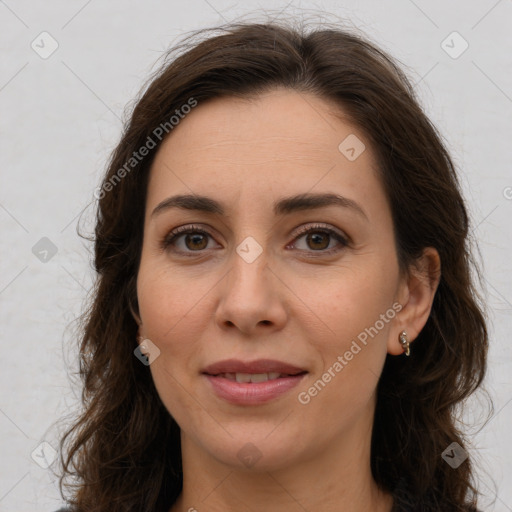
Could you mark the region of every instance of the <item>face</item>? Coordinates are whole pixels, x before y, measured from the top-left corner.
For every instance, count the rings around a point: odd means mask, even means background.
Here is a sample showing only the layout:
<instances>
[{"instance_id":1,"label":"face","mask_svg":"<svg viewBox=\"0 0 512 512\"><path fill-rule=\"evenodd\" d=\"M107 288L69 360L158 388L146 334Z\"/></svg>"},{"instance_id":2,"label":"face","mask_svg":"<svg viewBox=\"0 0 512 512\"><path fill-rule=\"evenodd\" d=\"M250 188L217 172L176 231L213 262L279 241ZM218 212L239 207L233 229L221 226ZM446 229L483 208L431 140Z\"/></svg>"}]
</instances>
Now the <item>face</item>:
<instances>
[{"instance_id":1,"label":"face","mask_svg":"<svg viewBox=\"0 0 512 512\"><path fill-rule=\"evenodd\" d=\"M161 400L180 426L184 442L199 453L235 467L247 464L245 457L259 458L259 468L276 469L333 449L368 441L374 411L376 386L390 345L396 342L396 323L402 284L397 261L390 208L378 175L375 157L363 132L340 117L341 111L317 96L281 89L247 100L224 98L199 104L172 132L159 149L150 171L141 263L137 283L141 334L161 351L149 367ZM168 200L178 195L192 195L188 200ZM338 202L320 200L328 194Z\"/></svg>"}]
</instances>

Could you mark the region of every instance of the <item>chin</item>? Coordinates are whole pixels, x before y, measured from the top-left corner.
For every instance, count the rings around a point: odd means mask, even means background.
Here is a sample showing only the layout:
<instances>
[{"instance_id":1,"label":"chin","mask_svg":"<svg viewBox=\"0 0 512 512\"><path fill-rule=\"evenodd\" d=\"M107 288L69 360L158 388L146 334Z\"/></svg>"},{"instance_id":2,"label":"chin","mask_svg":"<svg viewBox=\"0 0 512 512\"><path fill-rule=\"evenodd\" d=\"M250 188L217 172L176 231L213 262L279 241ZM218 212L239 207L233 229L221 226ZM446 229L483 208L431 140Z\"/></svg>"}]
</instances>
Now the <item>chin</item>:
<instances>
[{"instance_id":1,"label":"chin","mask_svg":"<svg viewBox=\"0 0 512 512\"><path fill-rule=\"evenodd\" d=\"M282 432L279 436L270 429L268 434L260 429L257 435L241 434L234 434L231 438L227 433L219 444L219 438L204 440L203 447L210 455L223 464L237 470L243 470L257 472L277 471L296 464L300 448L297 443L297 434Z\"/></svg>"}]
</instances>

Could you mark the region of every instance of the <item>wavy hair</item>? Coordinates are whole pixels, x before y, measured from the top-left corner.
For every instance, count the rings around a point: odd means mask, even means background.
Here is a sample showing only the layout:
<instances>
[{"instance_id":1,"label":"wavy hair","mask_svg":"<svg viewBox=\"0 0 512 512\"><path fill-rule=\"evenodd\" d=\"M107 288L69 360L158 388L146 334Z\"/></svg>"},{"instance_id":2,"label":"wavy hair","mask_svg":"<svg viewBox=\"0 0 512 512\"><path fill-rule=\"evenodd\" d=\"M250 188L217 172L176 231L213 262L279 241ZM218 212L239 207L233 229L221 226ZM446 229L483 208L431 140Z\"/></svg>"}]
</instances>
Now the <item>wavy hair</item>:
<instances>
[{"instance_id":1,"label":"wavy hair","mask_svg":"<svg viewBox=\"0 0 512 512\"><path fill-rule=\"evenodd\" d=\"M217 97L249 97L279 87L310 93L340 106L346 117L366 135L377 157L381 180L391 208L400 270L407 272L427 246L436 248L441 258L442 273L429 318L408 358L388 355L377 388L377 401L371 445L371 469L378 486L394 494L397 504L415 506L414 510L459 511L478 501L471 456L455 471L440 455L454 441L464 448L468 446L456 420L458 406L481 385L486 371L488 336L483 306L476 289L472 268L478 269L472 257L468 215L453 162L437 130L423 112L409 79L392 58L360 34L331 25L309 31L281 22L234 23L195 32L164 55L164 63L141 90L111 158L100 189L94 236L95 287L80 322L79 375L83 382L82 409L61 440L61 494L65 478L73 477L68 502L79 512L168 511L183 488L179 428L159 398L148 367L135 358L137 327L133 312L138 314L136 282L141 252L148 176L152 161L161 143L154 130L162 126L172 136L170 118L193 98L198 104ZM147 144L150 137L155 145L144 158L133 162L134 153Z\"/></svg>"}]
</instances>

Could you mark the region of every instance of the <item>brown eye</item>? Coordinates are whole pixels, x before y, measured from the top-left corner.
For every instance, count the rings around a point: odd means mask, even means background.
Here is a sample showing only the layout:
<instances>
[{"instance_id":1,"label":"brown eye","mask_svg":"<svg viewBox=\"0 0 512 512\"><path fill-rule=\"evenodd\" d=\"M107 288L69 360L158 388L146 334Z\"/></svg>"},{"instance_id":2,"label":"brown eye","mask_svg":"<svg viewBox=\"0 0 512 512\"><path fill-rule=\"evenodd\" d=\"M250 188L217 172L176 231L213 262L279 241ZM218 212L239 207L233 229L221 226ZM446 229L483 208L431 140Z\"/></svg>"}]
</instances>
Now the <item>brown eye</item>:
<instances>
[{"instance_id":1,"label":"brown eye","mask_svg":"<svg viewBox=\"0 0 512 512\"><path fill-rule=\"evenodd\" d=\"M317 253L311 255L316 256L328 255L339 251L350 244L348 240L338 232L326 227L319 225L302 228L296 237L293 246L302 252ZM330 243L335 242L333 246ZM304 241L300 242L302 238Z\"/></svg>"},{"instance_id":2,"label":"brown eye","mask_svg":"<svg viewBox=\"0 0 512 512\"><path fill-rule=\"evenodd\" d=\"M329 244L329 234L321 232L315 232L307 234L306 239L307 242L312 249L318 250L322 250L327 248Z\"/></svg>"},{"instance_id":3,"label":"brown eye","mask_svg":"<svg viewBox=\"0 0 512 512\"><path fill-rule=\"evenodd\" d=\"M208 245L209 239L213 239L211 235L204 230L188 225L190 226L182 226L172 231L161 241L160 246L164 250L180 253L187 255L195 255L192 253L197 253L204 252Z\"/></svg>"},{"instance_id":4,"label":"brown eye","mask_svg":"<svg viewBox=\"0 0 512 512\"><path fill-rule=\"evenodd\" d=\"M300 230L299 235L295 237L294 247L302 252L317 253L311 256L316 256L328 255L339 251L350 244L348 240L338 232L323 226L309 226ZM182 226L170 232L161 242L161 249L188 256L203 253L208 247L209 239L214 240L211 234L202 229L190 225L188 226ZM297 247L298 243L301 239L305 240L301 243L306 247ZM333 246L331 242L335 242Z\"/></svg>"},{"instance_id":5,"label":"brown eye","mask_svg":"<svg viewBox=\"0 0 512 512\"><path fill-rule=\"evenodd\" d=\"M191 234L184 234L185 245L188 249L195 250L202 249L206 248L207 244L207 239L205 235L201 233L193 233Z\"/></svg>"}]
</instances>

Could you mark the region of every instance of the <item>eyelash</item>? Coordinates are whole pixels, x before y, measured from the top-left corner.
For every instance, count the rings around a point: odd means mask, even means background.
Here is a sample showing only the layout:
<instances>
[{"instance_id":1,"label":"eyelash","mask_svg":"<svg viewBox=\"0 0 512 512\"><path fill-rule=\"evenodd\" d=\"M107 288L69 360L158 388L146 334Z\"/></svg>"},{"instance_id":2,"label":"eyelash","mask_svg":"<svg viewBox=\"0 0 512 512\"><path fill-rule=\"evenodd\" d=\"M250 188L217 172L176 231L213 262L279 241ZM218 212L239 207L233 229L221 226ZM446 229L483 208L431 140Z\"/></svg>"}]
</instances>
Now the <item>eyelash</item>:
<instances>
[{"instance_id":1,"label":"eyelash","mask_svg":"<svg viewBox=\"0 0 512 512\"><path fill-rule=\"evenodd\" d=\"M341 248L333 248L326 250L309 251L309 252L318 253L318 256L311 256L309 257L327 256L340 251L349 245L348 239L332 229L319 224L315 224L299 228L294 239L294 243L301 237L310 233L315 233L319 232L329 235L340 243ZM211 237L213 236L205 230L195 225L184 225L173 230L163 238L160 244L162 250L168 251L170 246L174 244L179 237L188 234L200 234ZM195 251L178 251L190 258L206 251L206 249Z\"/></svg>"}]
</instances>

